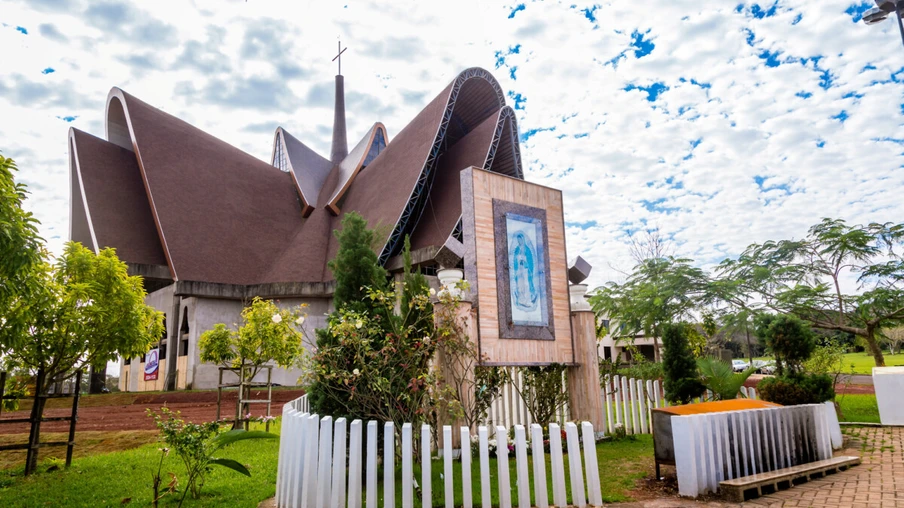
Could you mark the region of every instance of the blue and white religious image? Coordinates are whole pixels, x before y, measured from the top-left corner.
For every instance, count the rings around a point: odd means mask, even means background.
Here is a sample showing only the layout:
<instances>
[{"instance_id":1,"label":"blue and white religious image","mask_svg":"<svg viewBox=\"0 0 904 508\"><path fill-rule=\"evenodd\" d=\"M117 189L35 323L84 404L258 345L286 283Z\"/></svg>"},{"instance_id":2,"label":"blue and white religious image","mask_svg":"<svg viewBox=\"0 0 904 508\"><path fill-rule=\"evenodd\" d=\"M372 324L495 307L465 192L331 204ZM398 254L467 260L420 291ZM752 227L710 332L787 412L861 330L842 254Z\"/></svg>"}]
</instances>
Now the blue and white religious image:
<instances>
[{"instance_id":1,"label":"blue and white religious image","mask_svg":"<svg viewBox=\"0 0 904 508\"><path fill-rule=\"evenodd\" d=\"M540 219L509 213L506 216L506 227L507 231L512 320L515 325L547 326L546 305L545 253L543 242L542 225Z\"/></svg>"}]
</instances>

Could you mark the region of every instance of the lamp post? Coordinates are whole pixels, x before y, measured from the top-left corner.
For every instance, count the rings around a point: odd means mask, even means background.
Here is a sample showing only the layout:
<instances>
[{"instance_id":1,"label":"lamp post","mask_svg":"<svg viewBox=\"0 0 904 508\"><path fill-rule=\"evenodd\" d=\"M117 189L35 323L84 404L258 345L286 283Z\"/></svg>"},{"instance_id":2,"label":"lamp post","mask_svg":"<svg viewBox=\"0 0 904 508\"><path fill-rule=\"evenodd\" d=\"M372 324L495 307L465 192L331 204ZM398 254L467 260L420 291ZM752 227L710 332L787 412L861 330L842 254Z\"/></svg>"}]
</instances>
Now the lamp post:
<instances>
[{"instance_id":1,"label":"lamp post","mask_svg":"<svg viewBox=\"0 0 904 508\"><path fill-rule=\"evenodd\" d=\"M901 13L904 8L904 0L874 0L877 6L870 9L864 13L862 18L865 24L872 25L886 20L891 14L896 18L902 38L902 43L904 43L904 23L902 23Z\"/></svg>"}]
</instances>

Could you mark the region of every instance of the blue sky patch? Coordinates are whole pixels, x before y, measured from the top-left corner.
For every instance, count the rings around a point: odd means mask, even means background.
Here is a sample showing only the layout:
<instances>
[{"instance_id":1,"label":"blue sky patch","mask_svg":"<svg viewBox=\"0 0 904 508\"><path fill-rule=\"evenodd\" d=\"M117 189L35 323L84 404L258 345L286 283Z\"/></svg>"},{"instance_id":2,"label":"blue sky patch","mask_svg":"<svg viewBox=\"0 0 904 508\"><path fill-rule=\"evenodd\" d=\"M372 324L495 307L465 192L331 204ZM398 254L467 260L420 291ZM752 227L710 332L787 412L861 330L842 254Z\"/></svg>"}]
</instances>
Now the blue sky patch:
<instances>
[{"instance_id":1,"label":"blue sky patch","mask_svg":"<svg viewBox=\"0 0 904 508\"><path fill-rule=\"evenodd\" d=\"M21 26L16 26L16 30L23 34L27 35L28 33L27 29Z\"/></svg>"},{"instance_id":2,"label":"blue sky patch","mask_svg":"<svg viewBox=\"0 0 904 508\"><path fill-rule=\"evenodd\" d=\"M743 30L747 32L747 34L746 41L749 46L754 46L755 40L755 33L751 30L746 28Z\"/></svg>"},{"instance_id":3,"label":"blue sky patch","mask_svg":"<svg viewBox=\"0 0 904 508\"><path fill-rule=\"evenodd\" d=\"M542 128L536 128L528 130L522 133L519 140L523 143L535 135L540 132L549 131L555 131L557 127L553 126L554 127Z\"/></svg>"},{"instance_id":4,"label":"blue sky patch","mask_svg":"<svg viewBox=\"0 0 904 508\"><path fill-rule=\"evenodd\" d=\"M595 15L595 11L599 8L599 5L594 5L589 8L581 9L585 17L586 18L593 23L597 23L597 19Z\"/></svg>"},{"instance_id":5,"label":"blue sky patch","mask_svg":"<svg viewBox=\"0 0 904 508\"><path fill-rule=\"evenodd\" d=\"M771 52L767 50L763 50L758 56L760 58L766 61L765 64L768 67L776 67L782 63L779 59L780 51Z\"/></svg>"},{"instance_id":6,"label":"blue sky patch","mask_svg":"<svg viewBox=\"0 0 904 508\"><path fill-rule=\"evenodd\" d=\"M816 145L818 148L822 148L824 147L826 143L825 140L820 139L816 144Z\"/></svg>"},{"instance_id":7,"label":"blue sky patch","mask_svg":"<svg viewBox=\"0 0 904 508\"><path fill-rule=\"evenodd\" d=\"M647 87L639 86L632 84L627 85L624 89L625 91L640 90L647 93L647 100L650 102L654 102L662 92L670 89L663 82L656 82Z\"/></svg>"},{"instance_id":8,"label":"blue sky patch","mask_svg":"<svg viewBox=\"0 0 904 508\"><path fill-rule=\"evenodd\" d=\"M45 74L50 74L55 72L55 69L51 67L46 67L48 68L43 69L41 73L47 75Z\"/></svg>"},{"instance_id":9,"label":"blue sky patch","mask_svg":"<svg viewBox=\"0 0 904 508\"><path fill-rule=\"evenodd\" d=\"M809 92L803 91L801 91L794 94L798 97L805 99L811 98L813 94Z\"/></svg>"},{"instance_id":10,"label":"blue sky patch","mask_svg":"<svg viewBox=\"0 0 904 508\"><path fill-rule=\"evenodd\" d=\"M802 14L798 13L794 20L793 20L791 24L794 25L796 25L801 22L802 18Z\"/></svg>"},{"instance_id":11,"label":"blue sky patch","mask_svg":"<svg viewBox=\"0 0 904 508\"><path fill-rule=\"evenodd\" d=\"M57 116L57 118L62 120L68 123L72 122L78 118L78 116Z\"/></svg>"},{"instance_id":12,"label":"blue sky patch","mask_svg":"<svg viewBox=\"0 0 904 508\"><path fill-rule=\"evenodd\" d=\"M527 101L527 99L521 95L523 94L513 92L509 90L508 95L514 102L513 108L516 110L521 110L525 109L525 104Z\"/></svg>"},{"instance_id":13,"label":"blue sky patch","mask_svg":"<svg viewBox=\"0 0 904 508\"><path fill-rule=\"evenodd\" d=\"M514 18L517 13L526 9L526 5L523 3L517 5L513 8L508 16L509 20L510 19Z\"/></svg>"},{"instance_id":14,"label":"blue sky patch","mask_svg":"<svg viewBox=\"0 0 904 508\"><path fill-rule=\"evenodd\" d=\"M852 22L857 23L861 21L864 13L875 5L874 2L866 1L862 1L862 2L851 4L844 12L852 17Z\"/></svg>"},{"instance_id":15,"label":"blue sky patch","mask_svg":"<svg viewBox=\"0 0 904 508\"><path fill-rule=\"evenodd\" d=\"M751 16L757 19L762 19L767 17L771 17L776 15L778 2L776 1L770 8L766 9L762 8L759 4L752 4L749 11Z\"/></svg>"},{"instance_id":16,"label":"blue sky patch","mask_svg":"<svg viewBox=\"0 0 904 508\"><path fill-rule=\"evenodd\" d=\"M652 41L645 39L645 35L651 31L649 31L642 33L636 30L631 34L632 42L631 46L636 49L634 50L635 56L638 59L650 54L654 49L655 45Z\"/></svg>"},{"instance_id":17,"label":"blue sky patch","mask_svg":"<svg viewBox=\"0 0 904 508\"><path fill-rule=\"evenodd\" d=\"M833 119L837 119L843 124L849 117L846 111L847 110L842 110L841 112L829 118Z\"/></svg>"},{"instance_id":18,"label":"blue sky patch","mask_svg":"<svg viewBox=\"0 0 904 508\"><path fill-rule=\"evenodd\" d=\"M593 227L597 226L599 224L594 220L591 220L583 222L566 222L566 227L574 227L579 228L583 230Z\"/></svg>"}]
</instances>

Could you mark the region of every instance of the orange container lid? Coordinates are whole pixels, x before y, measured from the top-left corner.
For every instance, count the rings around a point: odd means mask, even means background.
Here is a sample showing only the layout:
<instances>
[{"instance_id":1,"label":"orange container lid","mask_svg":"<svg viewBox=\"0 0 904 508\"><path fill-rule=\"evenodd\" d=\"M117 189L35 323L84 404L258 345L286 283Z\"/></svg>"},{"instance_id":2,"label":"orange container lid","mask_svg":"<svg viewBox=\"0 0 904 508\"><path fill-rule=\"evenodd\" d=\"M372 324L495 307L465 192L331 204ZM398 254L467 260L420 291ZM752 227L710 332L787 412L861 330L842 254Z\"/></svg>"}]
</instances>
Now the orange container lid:
<instances>
[{"instance_id":1,"label":"orange container lid","mask_svg":"<svg viewBox=\"0 0 904 508\"><path fill-rule=\"evenodd\" d=\"M716 401L674 406L652 409L655 412L661 412L676 415L689 415L755 409L761 409L775 407L779 407L782 405L760 400L744 399L733 399L735 400Z\"/></svg>"}]
</instances>

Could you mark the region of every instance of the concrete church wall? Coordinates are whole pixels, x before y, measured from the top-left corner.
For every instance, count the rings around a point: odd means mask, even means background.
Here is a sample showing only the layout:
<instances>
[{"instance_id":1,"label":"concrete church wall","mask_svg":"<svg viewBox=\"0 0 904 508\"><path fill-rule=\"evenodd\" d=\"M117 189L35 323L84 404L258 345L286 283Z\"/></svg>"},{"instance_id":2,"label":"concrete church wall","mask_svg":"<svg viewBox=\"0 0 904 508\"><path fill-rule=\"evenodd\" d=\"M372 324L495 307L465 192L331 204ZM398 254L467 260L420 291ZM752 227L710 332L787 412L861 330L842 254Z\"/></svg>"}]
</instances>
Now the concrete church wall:
<instances>
[{"instance_id":1,"label":"concrete church wall","mask_svg":"<svg viewBox=\"0 0 904 508\"><path fill-rule=\"evenodd\" d=\"M193 389L215 389L218 381L218 365L200 363L200 351L198 347L198 339L203 332L210 329L217 323L224 323L231 327L241 322L242 302L230 300L219 300L203 298L189 298L183 300L183 307L188 306L188 313L190 334L189 339L189 369L187 383ZM302 328L305 334L304 345L309 351L316 342L315 329L326 326L326 316L332 309L332 298L288 298L279 300L277 304L280 308L296 307L303 303L309 304L305 311L308 316ZM284 386L294 386L303 374L301 369L284 369L274 368L272 382ZM237 381L237 377L226 373L223 381L229 383ZM266 373L262 372L254 381L266 382Z\"/></svg>"},{"instance_id":2,"label":"concrete church wall","mask_svg":"<svg viewBox=\"0 0 904 508\"><path fill-rule=\"evenodd\" d=\"M187 314L188 332L188 351L186 372L179 374L179 388L201 390L217 388L218 379L218 365L201 363L198 342L201 334L218 323L223 323L232 328L241 323L242 302L237 300L214 299L194 297L182 298L180 316L172 317L174 300L174 284L147 295L145 302L167 316L168 336L173 334L173 319L179 320L177 329L181 329L183 316ZM316 343L315 329L326 327L326 315L332 311L332 298L286 298L276 301L279 308L290 308L305 304L307 317L302 328L305 334L304 347L310 351ZM143 380L144 357L129 359L121 359L120 389L134 392L147 389ZM286 369L274 368L272 382L284 386L294 386L303 374L301 369ZM178 337L168 349L167 357L178 358ZM238 379L234 375L226 374L223 381L230 384ZM266 371L257 376L255 381L266 382ZM160 380L164 380L166 372L161 364Z\"/></svg>"}]
</instances>

